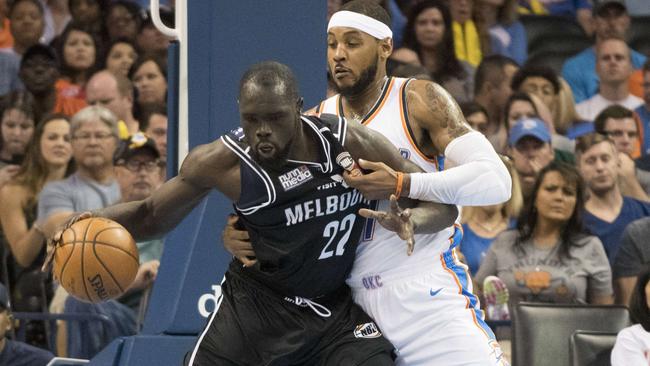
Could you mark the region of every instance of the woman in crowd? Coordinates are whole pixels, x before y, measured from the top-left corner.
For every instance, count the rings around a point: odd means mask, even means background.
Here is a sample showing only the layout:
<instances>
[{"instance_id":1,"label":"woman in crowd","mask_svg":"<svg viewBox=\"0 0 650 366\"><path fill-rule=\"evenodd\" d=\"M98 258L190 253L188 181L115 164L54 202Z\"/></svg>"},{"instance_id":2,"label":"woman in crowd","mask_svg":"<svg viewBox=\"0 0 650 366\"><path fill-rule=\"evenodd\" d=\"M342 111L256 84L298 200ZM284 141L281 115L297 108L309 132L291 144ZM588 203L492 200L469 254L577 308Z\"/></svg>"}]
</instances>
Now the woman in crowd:
<instances>
[{"instance_id":1,"label":"woman in crowd","mask_svg":"<svg viewBox=\"0 0 650 366\"><path fill-rule=\"evenodd\" d=\"M415 4L410 11L406 27L404 31L403 43L405 47L395 51L395 58L411 62L415 60L429 71L433 80L439 83L459 102L465 102L473 100L473 82L474 68L466 62L459 61L453 51L454 45L451 16L448 8L439 0L425 0Z\"/></svg>"},{"instance_id":2,"label":"woman in crowd","mask_svg":"<svg viewBox=\"0 0 650 366\"><path fill-rule=\"evenodd\" d=\"M136 42L137 35L140 30L142 22L141 9L136 3L129 1L119 0L111 3L107 11L107 15L105 19L105 27L107 31L109 43L119 39L124 38L129 40L132 42Z\"/></svg>"},{"instance_id":3,"label":"woman in crowd","mask_svg":"<svg viewBox=\"0 0 650 366\"><path fill-rule=\"evenodd\" d=\"M478 6L479 10L478 14L489 30L491 38L491 44L492 52L496 54L500 54L511 58L521 65L524 64L527 58L527 46L526 31L523 25L518 19L517 5L517 0L482 0Z\"/></svg>"},{"instance_id":4,"label":"woman in crowd","mask_svg":"<svg viewBox=\"0 0 650 366\"><path fill-rule=\"evenodd\" d=\"M650 269L647 269L639 275L629 304L630 316L633 325L620 331L611 354L611 362L612 366L646 366L650 364Z\"/></svg>"},{"instance_id":5,"label":"woman in crowd","mask_svg":"<svg viewBox=\"0 0 650 366\"><path fill-rule=\"evenodd\" d=\"M488 126L489 118L488 114L485 108L475 102L466 102L459 105L467 122L473 129L486 135Z\"/></svg>"},{"instance_id":6,"label":"woman in crowd","mask_svg":"<svg viewBox=\"0 0 650 366\"><path fill-rule=\"evenodd\" d=\"M57 93L63 96L68 97L85 100L84 87L86 82L96 69L96 61L99 53L98 44L91 31L86 27L80 24L71 23L65 29L57 43L57 52L61 61L61 77L56 84Z\"/></svg>"},{"instance_id":7,"label":"woman in crowd","mask_svg":"<svg viewBox=\"0 0 650 366\"><path fill-rule=\"evenodd\" d=\"M38 125L24 161L15 177L0 190L0 221L3 233L15 260L22 267L27 268L31 266L40 254L44 256L44 246L45 238L41 230L34 222L38 197L41 190L46 183L56 180L62 179L71 172L71 159L72 153L70 141L70 126L67 117L60 115L53 115L46 118ZM40 267L43 258L35 264Z\"/></svg>"},{"instance_id":8,"label":"woman in crowd","mask_svg":"<svg viewBox=\"0 0 650 366\"><path fill-rule=\"evenodd\" d=\"M461 244L461 251L470 269L471 274L476 274L482 261L488 249L498 234L510 228L514 227L515 219L518 215L523 205L523 198L517 173L512 163L509 158L502 156L502 160L508 169L512 178L511 198L507 202L495 205L485 206L464 207L462 218L463 236Z\"/></svg>"},{"instance_id":9,"label":"woman in crowd","mask_svg":"<svg viewBox=\"0 0 650 366\"><path fill-rule=\"evenodd\" d=\"M104 68L116 74L120 74L127 78L130 69L138 57L138 51L134 43L126 39L118 39L109 45L104 63Z\"/></svg>"},{"instance_id":10,"label":"woman in crowd","mask_svg":"<svg viewBox=\"0 0 650 366\"><path fill-rule=\"evenodd\" d=\"M32 137L34 130L34 122L33 107L34 101L33 97L29 92L23 91L13 92L5 96L0 107L0 188L11 179L18 170L28 144Z\"/></svg>"},{"instance_id":11,"label":"woman in crowd","mask_svg":"<svg viewBox=\"0 0 650 366\"><path fill-rule=\"evenodd\" d=\"M487 276L497 276L504 282L510 295L510 303L515 304L520 301L556 303L574 303L609 304L613 303L612 275L607 256L600 240L596 237L585 234L581 226L581 213L584 209L583 204L583 187L582 180L576 169L568 164L552 162L541 170L534 185L532 199L527 203L518 220L517 229L504 232L495 239L480 267L475 279L480 286Z\"/></svg>"},{"instance_id":12,"label":"woman in crowd","mask_svg":"<svg viewBox=\"0 0 650 366\"><path fill-rule=\"evenodd\" d=\"M146 104L166 104L167 86L167 69L165 61L161 58L154 55L145 55L137 60L130 70L129 75L137 91L136 102L136 106L140 108Z\"/></svg>"}]
</instances>

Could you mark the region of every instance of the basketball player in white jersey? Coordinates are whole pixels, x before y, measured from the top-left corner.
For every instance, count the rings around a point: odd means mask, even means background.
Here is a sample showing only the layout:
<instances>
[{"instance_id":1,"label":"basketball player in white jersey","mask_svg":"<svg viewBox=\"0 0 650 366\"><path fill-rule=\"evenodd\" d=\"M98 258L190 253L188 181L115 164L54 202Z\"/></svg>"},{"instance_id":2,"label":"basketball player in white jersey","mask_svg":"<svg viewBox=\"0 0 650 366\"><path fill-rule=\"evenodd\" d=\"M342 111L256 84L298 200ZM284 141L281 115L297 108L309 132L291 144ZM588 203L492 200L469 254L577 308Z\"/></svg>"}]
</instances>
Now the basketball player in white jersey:
<instances>
[{"instance_id":1,"label":"basketball player in white jersey","mask_svg":"<svg viewBox=\"0 0 650 366\"><path fill-rule=\"evenodd\" d=\"M510 198L511 182L509 173L485 137L468 126L455 102L444 89L432 82L386 77L386 61L392 51L392 35L388 13L372 1L352 1L333 15L328 25L328 68L340 93L322 102L313 112L335 114L355 119L385 135L402 153L429 173L411 174L396 173L380 163L359 161L361 167L376 171L360 177L347 177L348 181L370 198L386 199L391 193L426 200L459 205L489 205L503 202ZM399 237L368 220L351 275L347 282L353 291L354 300L378 323L383 333L398 348L398 365L507 365L491 329L485 324L478 300L472 293L472 286L467 267L460 263L454 249L463 237L459 226L450 227L436 234L416 235L414 254L408 255ZM235 233L230 226L223 237L226 245L236 256L255 255L248 249L233 250L235 246L241 247L241 233ZM380 201L380 209L388 202ZM445 160L448 169L442 171ZM230 239L237 244L227 244Z\"/></svg>"}]
</instances>

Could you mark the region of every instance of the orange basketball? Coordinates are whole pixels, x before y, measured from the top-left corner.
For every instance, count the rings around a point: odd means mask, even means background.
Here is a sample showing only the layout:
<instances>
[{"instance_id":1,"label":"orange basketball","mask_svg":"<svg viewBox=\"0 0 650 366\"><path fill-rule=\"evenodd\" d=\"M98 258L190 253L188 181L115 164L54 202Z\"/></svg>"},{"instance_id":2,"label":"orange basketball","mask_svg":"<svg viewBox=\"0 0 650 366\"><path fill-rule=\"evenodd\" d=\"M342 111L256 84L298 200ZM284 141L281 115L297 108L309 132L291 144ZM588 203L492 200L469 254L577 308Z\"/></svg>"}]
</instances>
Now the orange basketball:
<instances>
[{"instance_id":1,"label":"orange basketball","mask_svg":"<svg viewBox=\"0 0 650 366\"><path fill-rule=\"evenodd\" d=\"M128 231L118 223L109 219L93 217L79 221L63 232L61 240L57 246L54 255L53 273L55 277L69 294L82 301L96 303L119 297L128 288L135 278L139 265L139 257L137 248L134 240Z\"/></svg>"}]
</instances>

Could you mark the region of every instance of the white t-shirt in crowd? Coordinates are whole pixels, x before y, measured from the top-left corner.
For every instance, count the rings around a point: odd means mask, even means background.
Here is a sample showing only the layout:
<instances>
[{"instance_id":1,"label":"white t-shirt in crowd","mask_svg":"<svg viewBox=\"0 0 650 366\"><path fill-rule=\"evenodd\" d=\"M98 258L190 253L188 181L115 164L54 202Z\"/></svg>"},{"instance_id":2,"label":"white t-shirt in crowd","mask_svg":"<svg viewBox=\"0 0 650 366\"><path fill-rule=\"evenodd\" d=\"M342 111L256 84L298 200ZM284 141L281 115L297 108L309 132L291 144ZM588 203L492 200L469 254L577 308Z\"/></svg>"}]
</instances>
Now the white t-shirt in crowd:
<instances>
[{"instance_id":1,"label":"white t-shirt in crowd","mask_svg":"<svg viewBox=\"0 0 650 366\"><path fill-rule=\"evenodd\" d=\"M628 109L633 110L635 109L644 103L644 100L631 94L625 99L617 101L613 101L606 99L600 94L597 94L592 97L576 105L576 110L581 118L593 122L601 111L610 106L616 104L621 105Z\"/></svg>"},{"instance_id":2,"label":"white t-shirt in crowd","mask_svg":"<svg viewBox=\"0 0 650 366\"><path fill-rule=\"evenodd\" d=\"M639 323L621 330L618 334L615 345L611 354L611 362L612 366L646 366L650 365L650 332L646 331Z\"/></svg>"}]
</instances>

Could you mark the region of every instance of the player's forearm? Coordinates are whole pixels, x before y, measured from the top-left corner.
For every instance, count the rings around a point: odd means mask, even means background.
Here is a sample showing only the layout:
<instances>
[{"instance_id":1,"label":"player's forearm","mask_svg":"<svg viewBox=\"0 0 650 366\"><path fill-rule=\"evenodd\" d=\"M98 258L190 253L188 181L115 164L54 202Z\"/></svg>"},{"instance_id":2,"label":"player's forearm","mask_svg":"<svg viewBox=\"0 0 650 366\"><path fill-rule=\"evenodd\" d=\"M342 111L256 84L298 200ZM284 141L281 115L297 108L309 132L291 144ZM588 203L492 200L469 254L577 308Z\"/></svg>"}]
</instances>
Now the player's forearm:
<instances>
[{"instance_id":1,"label":"player's forearm","mask_svg":"<svg viewBox=\"0 0 650 366\"><path fill-rule=\"evenodd\" d=\"M145 240L162 236L169 230L173 228L165 228L165 226L156 224L154 218L154 213L150 203L144 200L117 204L93 211L93 216L104 217L113 220L117 222L126 228L136 241Z\"/></svg>"},{"instance_id":2,"label":"player's forearm","mask_svg":"<svg viewBox=\"0 0 650 366\"><path fill-rule=\"evenodd\" d=\"M454 224L455 221L458 215L458 210L455 205L451 205L428 202L420 202L418 206L411 209L411 220L414 226L414 232L417 234L436 233Z\"/></svg>"},{"instance_id":3,"label":"player's forearm","mask_svg":"<svg viewBox=\"0 0 650 366\"><path fill-rule=\"evenodd\" d=\"M485 137L477 132L471 132L453 140L447 147L445 154L446 158L458 165L442 172L424 173L411 173L405 182L402 195L406 195L411 198L425 201L472 206L497 204L506 201L510 198L512 181L509 173L505 166Z\"/></svg>"}]
</instances>

